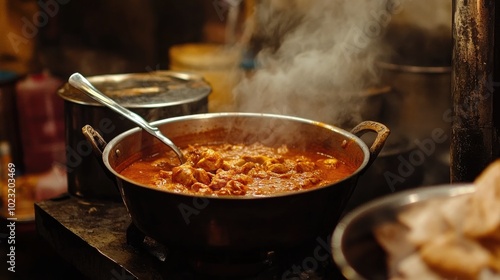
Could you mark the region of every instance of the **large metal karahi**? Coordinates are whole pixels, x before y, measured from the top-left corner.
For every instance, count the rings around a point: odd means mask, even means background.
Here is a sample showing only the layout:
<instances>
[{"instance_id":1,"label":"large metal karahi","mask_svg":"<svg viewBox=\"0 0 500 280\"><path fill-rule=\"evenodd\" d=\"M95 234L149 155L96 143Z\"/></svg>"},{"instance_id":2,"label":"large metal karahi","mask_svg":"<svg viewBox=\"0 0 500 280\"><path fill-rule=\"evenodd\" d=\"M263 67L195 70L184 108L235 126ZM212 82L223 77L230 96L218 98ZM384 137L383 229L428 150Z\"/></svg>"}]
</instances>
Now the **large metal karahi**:
<instances>
[{"instance_id":1,"label":"large metal karahi","mask_svg":"<svg viewBox=\"0 0 500 280\"><path fill-rule=\"evenodd\" d=\"M296 148L328 153L356 168L354 172L340 181L317 188L259 197L247 196L202 196L182 194L140 184L123 176L119 171L131 162L151 153L163 152L157 140L137 128L122 133L102 147L102 143L94 145L102 151L102 162L116 179L123 200L135 226L143 233L172 249L195 254L206 253L228 256L293 248L315 240L318 236L325 237L331 233L360 175L369 167L382 148L390 132L388 128L379 123L368 121L358 124L350 133L340 128L309 120L289 116L252 113L219 113L184 116L158 121L153 123L180 147L185 147L191 144L226 143L250 143L258 142L275 147L284 144ZM378 134L370 148L358 137L370 131ZM89 140L101 138L88 126L85 132Z\"/></svg>"},{"instance_id":2,"label":"large metal karahi","mask_svg":"<svg viewBox=\"0 0 500 280\"><path fill-rule=\"evenodd\" d=\"M68 178L68 190L70 194L85 198L119 199L119 194L112 180L107 177L104 170L93 155L91 147L81 132L82 127L88 124L100 132L105 141L109 141L119 134L134 127L134 124L113 112L108 108L103 106L67 83L58 92L59 96L64 99L65 114L66 152L66 163ZM133 73L95 76L87 78L91 83L104 93L125 107L135 112L150 122L161 119L192 114L208 112L208 96L211 91L210 85L200 76L185 73L168 71L157 71L148 73Z\"/></svg>"}]
</instances>

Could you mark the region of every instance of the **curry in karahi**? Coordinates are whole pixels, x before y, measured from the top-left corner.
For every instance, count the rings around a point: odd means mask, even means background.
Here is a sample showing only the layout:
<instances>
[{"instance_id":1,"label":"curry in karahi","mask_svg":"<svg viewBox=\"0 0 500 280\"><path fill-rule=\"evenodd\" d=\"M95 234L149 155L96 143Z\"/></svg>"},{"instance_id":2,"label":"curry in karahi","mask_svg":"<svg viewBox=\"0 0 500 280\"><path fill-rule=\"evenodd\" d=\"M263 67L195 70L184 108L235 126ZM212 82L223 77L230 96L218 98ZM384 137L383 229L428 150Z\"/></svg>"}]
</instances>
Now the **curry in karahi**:
<instances>
[{"instance_id":1,"label":"curry in karahi","mask_svg":"<svg viewBox=\"0 0 500 280\"><path fill-rule=\"evenodd\" d=\"M223 144L190 145L182 150L188 161L180 166L174 153L158 152L145 156L133 162L121 171L122 175L137 183L178 193L194 195L223 196L266 196L310 189L332 184L351 175L356 168L331 155L311 150L295 149L286 145L271 147L259 143L249 144Z\"/></svg>"}]
</instances>

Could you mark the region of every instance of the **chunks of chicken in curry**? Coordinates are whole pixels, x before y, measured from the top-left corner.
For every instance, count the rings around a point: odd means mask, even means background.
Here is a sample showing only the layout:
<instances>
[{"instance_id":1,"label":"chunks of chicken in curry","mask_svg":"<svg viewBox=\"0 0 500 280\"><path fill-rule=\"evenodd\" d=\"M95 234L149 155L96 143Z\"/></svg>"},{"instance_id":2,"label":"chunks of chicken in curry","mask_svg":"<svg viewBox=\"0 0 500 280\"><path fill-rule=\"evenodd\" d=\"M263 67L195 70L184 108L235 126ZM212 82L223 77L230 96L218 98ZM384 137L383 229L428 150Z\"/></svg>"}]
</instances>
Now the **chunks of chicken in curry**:
<instances>
[{"instance_id":1,"label":"chunks of chicken in curry","mask_svg":"<svg viewBox=\"0 0 500 280\"><path fill-rule=\"evenodd\" d=\"M135 182L179 193L221 196L225 195L236 196L264 196L313 188L334 183L348 176L353 172L353 168L333 156L311 151L295 150L285 145L275 148L256 143L251 145L235 144L191 145L182 150L187 159L186 163L179 165L176 157L165 153L158 153L134 162L123 170L121 174Z\"/></svg>"}]
</instances>

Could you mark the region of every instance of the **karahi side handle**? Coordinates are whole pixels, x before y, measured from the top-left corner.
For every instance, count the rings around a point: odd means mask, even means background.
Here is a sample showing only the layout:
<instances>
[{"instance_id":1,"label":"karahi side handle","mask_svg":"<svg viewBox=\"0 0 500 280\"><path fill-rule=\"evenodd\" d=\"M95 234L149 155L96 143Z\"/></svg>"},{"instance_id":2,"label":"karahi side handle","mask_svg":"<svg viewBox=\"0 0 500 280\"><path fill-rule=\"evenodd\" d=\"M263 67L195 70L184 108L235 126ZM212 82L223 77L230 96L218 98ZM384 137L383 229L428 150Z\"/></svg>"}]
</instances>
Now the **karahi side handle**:
<instances>
[{"instance_id":1,"label":"karahi side handle","mask_svg":"<svg viewBox=\"0 0 500 280\"><path fill-rule=\"evenodd\" d=\"M107 143L99 133L91 126L87 124L82 128L82 132L87 141L90 143L94 154L97 158L98 163L105 173L107 177L114 181L117 179L108 169L105 165L102 156Z\"/></svg>"},{"instance_id":2,"label":"karahi side handle","mask_svg":"<svg viewBox=\"0 0 500 280\"><path fill-rule=\"evenodd\" d=\"M375 132L377 135L373 143L369 148L370 156L367 167L371 165L378 155L384 146L387 139L390 134L390 129L386 126L380 123L373 121L364 121L355 126L351 131L351 133L359 137L363 135L368 132Z\"/></svg>"}]
</instances>

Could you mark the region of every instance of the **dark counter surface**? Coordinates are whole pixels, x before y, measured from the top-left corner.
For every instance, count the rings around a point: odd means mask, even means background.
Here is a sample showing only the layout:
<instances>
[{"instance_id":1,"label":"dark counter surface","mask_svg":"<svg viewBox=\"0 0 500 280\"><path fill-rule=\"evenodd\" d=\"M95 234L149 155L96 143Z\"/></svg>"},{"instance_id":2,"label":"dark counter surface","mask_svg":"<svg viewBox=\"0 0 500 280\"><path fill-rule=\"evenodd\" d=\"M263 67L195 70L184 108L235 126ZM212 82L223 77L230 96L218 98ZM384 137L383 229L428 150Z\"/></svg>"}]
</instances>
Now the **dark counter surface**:
<instances>
[{"instance_id":1,"label":"dark counter surface","mask_svg":"<svg viewBox=\"0 0 500 280\"><path fill-rule=\"evenodd\" d=\"M37 230L40 236L48 242L61 257L90 279L123 280L146 279L221 279L221 275L225 275L224 279L260 279L264 280L271 279L343 279L333 264L331 258L319 263L318 269L303 273L299 278L292 274L295 278L284 277L295 261L302 262L310 258L298 253L284 259L275 259L262 270L263 262L245 263L236 268L258 267L260 269L252 272L252 276L236 277L229 277L226 273L242 273L234 267L205 259L203 261L195 256L188 256L187 262L183 253L168 250L163 246L150 238L146 237L131 224L131 219L122 203L114 201L89 201L67 195L59 198L35 203L35 221ZM211 273L212 277L206 275L207 271Z\"/></svg>"},{"instance_id":2,"label":"dark counter surface","mask_svg":"<svg viewBox=\"0 0 500 280\"><path fill-rule=\"evenodd\" d=\"M69 196L65 196L57 199L39 202L35 204L35 220L38 233L54 247L55 251L84 274L91 279L115 279L119 280L126 279L165 279L157 268L159 262L150 256L142 254L135 248L126 243L126 232L131 222L130 218L122 202L104 201L88 201Z\"/></svg>"}]
</instances>

